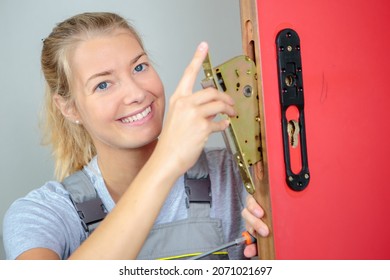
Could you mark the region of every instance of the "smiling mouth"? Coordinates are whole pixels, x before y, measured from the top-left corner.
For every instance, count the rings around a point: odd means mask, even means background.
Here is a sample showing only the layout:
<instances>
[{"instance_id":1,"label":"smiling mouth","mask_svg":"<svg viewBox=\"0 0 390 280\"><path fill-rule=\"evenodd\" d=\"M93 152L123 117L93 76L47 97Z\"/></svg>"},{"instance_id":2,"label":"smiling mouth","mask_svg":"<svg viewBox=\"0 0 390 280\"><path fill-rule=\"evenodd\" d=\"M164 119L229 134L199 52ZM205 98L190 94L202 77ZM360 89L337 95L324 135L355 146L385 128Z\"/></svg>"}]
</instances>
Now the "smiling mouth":
<instances>
[{"instance_id":1,"label":"smiling mouth","mask_svg":"<svg viewBox=\"0 0 390 280\"><path fill-rule=\"evenodd\" d=\"M151 107L149 106L143 111L135 115L124 118L121 119L121 122L124 123L130 123L142 120L143 119L148 115L151 113Z\"/></svg>"}]
</instances>

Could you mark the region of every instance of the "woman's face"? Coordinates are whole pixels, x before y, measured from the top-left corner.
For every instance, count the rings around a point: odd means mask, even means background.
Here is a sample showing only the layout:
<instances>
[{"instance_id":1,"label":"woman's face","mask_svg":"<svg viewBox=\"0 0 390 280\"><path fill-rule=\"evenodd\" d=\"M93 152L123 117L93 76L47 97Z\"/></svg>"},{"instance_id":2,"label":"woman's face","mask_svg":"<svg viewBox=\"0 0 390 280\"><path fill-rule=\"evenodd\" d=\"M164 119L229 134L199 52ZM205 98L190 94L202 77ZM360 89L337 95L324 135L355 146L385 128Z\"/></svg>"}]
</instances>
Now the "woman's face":
<instances>
[{"instance_id":1,"label":"woman's face","mask_svg":"<svg viewBox=\"0 0 390 280\"><path fill-rule=\"evenodd\" d=\"M132 34L128 31L120 29L108 35L102 35L94 37L80 43L74 50L70 58L70 66L72 70L73 84L73 93L75 97L75 103L80 120L91 136L98 151L102 149L133 149L142 147L154 141L161 132L164 113L165 99L163 86L159 77L141 46Z\"/></svg>"}]
</instances>

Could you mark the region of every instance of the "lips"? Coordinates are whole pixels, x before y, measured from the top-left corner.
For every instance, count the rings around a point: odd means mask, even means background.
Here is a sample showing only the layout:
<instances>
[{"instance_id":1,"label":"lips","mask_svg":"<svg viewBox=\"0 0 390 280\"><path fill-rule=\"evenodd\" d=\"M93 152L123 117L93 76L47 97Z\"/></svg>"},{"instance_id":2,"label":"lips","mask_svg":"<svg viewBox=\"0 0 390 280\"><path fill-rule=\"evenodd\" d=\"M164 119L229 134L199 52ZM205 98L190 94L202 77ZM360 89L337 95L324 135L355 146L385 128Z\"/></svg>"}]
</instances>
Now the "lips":
<instances>
[{"instance_id":1,"label":"lips","mask_svg":"<svg viewBox=\"0 0 390 280\"><path fill-rule=\"evenodd\" d=\"M146 109L141 112L121 119L119 120L123 123L131 123L133 122L140 121L150 114L151 112L151 106L148 106Z\"/></svg>"}]
</instances>

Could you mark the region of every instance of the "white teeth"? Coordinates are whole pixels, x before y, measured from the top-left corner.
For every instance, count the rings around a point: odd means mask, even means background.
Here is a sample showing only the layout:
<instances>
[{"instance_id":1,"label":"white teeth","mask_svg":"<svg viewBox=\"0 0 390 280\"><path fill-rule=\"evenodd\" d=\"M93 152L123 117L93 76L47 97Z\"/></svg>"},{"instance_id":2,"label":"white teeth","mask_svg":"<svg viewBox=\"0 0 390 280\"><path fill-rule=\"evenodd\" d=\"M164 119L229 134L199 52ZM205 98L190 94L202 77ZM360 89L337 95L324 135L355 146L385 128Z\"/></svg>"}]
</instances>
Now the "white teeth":
<instances>
[{"instance_id":1,"label":"white teeth","mask_svg":"<svg viewBox=\"0 0 390 280\"><path fill-rule=\"evenodd\" d=\"M142 112L132 116L125 118L124 118L120 120L124 123L130 123L132 122L141 120L147 116L151 111L151 107L149 106Z\"/></svg>"}]
</instances>

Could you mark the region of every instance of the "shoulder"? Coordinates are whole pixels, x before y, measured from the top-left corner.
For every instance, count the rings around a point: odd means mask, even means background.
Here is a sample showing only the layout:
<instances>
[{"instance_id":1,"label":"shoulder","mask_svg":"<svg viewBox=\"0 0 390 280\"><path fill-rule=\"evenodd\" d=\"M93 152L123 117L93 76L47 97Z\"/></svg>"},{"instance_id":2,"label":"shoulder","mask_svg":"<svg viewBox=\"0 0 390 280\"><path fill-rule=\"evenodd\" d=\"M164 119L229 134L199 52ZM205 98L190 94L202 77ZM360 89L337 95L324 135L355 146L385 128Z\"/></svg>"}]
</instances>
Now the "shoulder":
<instances>
[{"instance_id":1,"label":"shoulder","mask_svg":"<svg viewBox=\"0 0 390 280\"><path fill-rule=\"evenodd\" d=\"M8 215L21 210L27 207L47 208L46 209L52 208L55 209L62 209L62 207L73 206L70 200L68 191L64 189L61 183L54 181L49 181L39 188L33 190L23 197L19 198L12 203L7 213Z\"/></svg>"},{"instance_id":2,"label":"shoulder","mask_svg":"<svg viewBox=\"0 0 390 280\"><path fill-rule=\"evenodd\" d=\"M220 147L222 148L205 148L205 152L210 171L215 170L223 170L226 172L232 172L238 174L238 168L236 163L233 158L233 155L225 148Z\"/></svg>"},{"instance_id":3,"label":"shoulder","mask_svg":"<svg viewBox=\"0 0 390 280\"><path fill-rule=\"evenodd\" d=\"M8 209L4 217L3 232L4 230L4 245L8 258L14 259L22 252L29 249L39 247L49 248L58 253L61 258L65 258L64 252L69 249L67 240L76 237L80 241L81 227L77 213L69 197L69 193L62 187L61 183L54 181L49 181L41 187L31 191L25 196L14 201Z\"/></svg>"},{"instance_id":4,"label":"shoulder","mask_svg":"<svg viewBox=\"0 0 390 280\"><path fill-rule=\"evenodd\" d=\"M232 160L232 156L228 151L226 148L221 148L205 148L204 151L206 155L208 162L214 163L219 162L224 163L227 161L225 160L230 161Z\"/></svg>"},{"instance_id":5,"label":"shoulder","mask_svg":"<svg viewBox=\"0 0 390 280\"><path fill-rule=\"evenodd\" d=\"M243 186L239 171L236 163L231 153L227 149L223 148L206 148L205 152L207 160L210 178L212 182L213 192L218 193L219 196L228 199L238 200L241 205L242 203L241 198L244 193L243 190Z\"/></svg>"},{"instance_id":6,"label":"shoulder","mask_svg":"<svg viewBox=\"0 0 390 280\"><path fill-rule=\"evenodd\" d=\"M8 215L14 213L15 209L19 210L24 208L25 205L40 207L48 207L48 208L52 207L57 208L59 204L66 204L71 203L69 199L69 193L63 188L61 183L54 181L49 181L39 188L33 190L23 197L19 198L12 203L7 213Z\"/></svg>"},{"instance_id":7,"label":"shoulder","mask_svg":"<svg viewBox=\"0 0 390 280\"><path fill-rule=\"evenodd\" d=\"M222 157L226 156L231 157L231 155L226 148L222 147L206 147L204 150L205 154L209 156L209 155L213 155L218 157L222 156Z\"/></svg>"}]
</instances>

